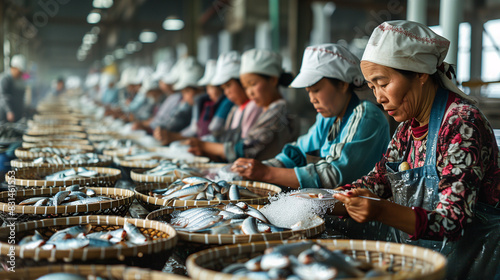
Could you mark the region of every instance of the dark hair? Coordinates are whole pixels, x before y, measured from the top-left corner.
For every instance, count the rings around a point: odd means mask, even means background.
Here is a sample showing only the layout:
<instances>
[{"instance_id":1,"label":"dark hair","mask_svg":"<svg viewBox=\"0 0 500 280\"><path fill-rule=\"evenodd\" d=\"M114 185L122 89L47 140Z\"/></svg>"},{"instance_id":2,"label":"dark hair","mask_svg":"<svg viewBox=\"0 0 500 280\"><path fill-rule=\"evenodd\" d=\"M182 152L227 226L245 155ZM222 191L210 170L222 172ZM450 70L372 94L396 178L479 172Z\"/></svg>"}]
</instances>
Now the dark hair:
<instances>
[{"instance_id":1,"label":"dark hair","mask_svg":"<svg viewBox=\"0 0 500 280\"><path fill-rule=\"evenodd\" d=\"M325 77L333 86L337 88L341 86L343 83L347 83L338 79L334 78ZM362 83L364 84L358 87L353 84L354 83L349 83L349 86L347 90L349 92L354 93L354 90L357 89L361 88L367 83Z\"/></svg>"},{"instance_id":2,"label":"dark hair","mask_svg":"<svg viewBox=\"0 0 500 280\"><path fill-rule=\"evenodd\" d=\"M278 78L278 85L280 85L284 87L288 87L292 82L294 79L294 77L292 73L284 72L282 72L280 76ZM268 80L273 76L263 74L256 74L267 80Z\"/></svg>"}]
</instances>

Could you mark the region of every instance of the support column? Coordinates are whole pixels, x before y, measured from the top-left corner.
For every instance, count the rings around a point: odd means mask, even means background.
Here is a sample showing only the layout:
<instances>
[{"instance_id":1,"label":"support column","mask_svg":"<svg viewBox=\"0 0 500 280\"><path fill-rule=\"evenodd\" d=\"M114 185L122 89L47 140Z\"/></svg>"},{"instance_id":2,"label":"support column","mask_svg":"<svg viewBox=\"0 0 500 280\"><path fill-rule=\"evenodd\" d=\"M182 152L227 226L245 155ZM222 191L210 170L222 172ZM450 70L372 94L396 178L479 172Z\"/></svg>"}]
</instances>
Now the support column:
<instances>
[{"instance_id":1,"label":"support column","mask_svg":"<svg viewBox=\"0 0 500 280\"><path fill-rule=\"evenodd\" d=\"M427 0L408 0L407 3L407 20L421 23L427 25Z\"/></svg>"},{"instance_id":2,"label":"support column","mask_svg":"<svg viewBox=\"0 0 500 280\"><path fill-rule=\"evenodd\" d=\"M269 12L271 35L271 40L272 50L276 52L280 52L280 9L279 5L280 1L278 0L269 0Z\"/></svg>"},{"instance_id":3,"label":"support column","mask_svg":"<svg viewBox=\"0 0 500 280\"><path fill-rule=\"evenodd\" d=\"M5 23L5 5L4 1L0 1L0 73L3 73L5 69L4 68L4 41L5 35L4 37L5 32L4 27L6 26Z\"/></svg>"},{"instance_id":4,"label":"support column","mask_svg":"<svg viewBox=\"0 0 500 280\"><path fill-rule=\"evenodd\" d=\"M458 35L459 25L462 19L463 11L463 0L441 0L440 5L440 19L439 21L443 31L443 36L449 40L450 40L450 47L447 55L445 59L446 62L456 65L457 64L458 44Z\"/></svg>"},{"instance_id":5,"label":"support column","mask_svg":"<svg viewBox=\"0 0 500 280\"><path fill-rule=\"evenodd\" d=\"M483 40L483 27L484 23L479 14L478 16L475 12L470 23L471 27L471 31L470 62L470 81L477 81L481 80L482 70L482 62ZM470 94L473 96L480 96L481 87L477 87L475 88L471 88Z\"/></svg>"}]
</instances>

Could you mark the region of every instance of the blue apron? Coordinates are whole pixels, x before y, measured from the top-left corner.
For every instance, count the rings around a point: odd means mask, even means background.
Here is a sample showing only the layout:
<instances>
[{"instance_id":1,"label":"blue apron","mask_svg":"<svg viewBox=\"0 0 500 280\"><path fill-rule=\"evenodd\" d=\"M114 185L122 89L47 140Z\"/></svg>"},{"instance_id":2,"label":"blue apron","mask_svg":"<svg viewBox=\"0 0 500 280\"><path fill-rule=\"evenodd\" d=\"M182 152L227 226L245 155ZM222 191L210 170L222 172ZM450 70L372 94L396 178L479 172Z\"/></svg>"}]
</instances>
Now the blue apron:
<instances>
[{"instance_id":1,"label":"blue apron","mask_svg":"<svg viewBox=\"0 0 500 280\"><path fill-rule=\"evenodd\" d=\"M478 202L474 211L475 215L471 224L467 225L464 234L460 240L452 242L445 240L441 241L425 240L410 240L407 233L392 228L390 239L395 242L410 244L429 248L444 254L448 259L447 279L492 279L496 274L496 279L500 279L500 209ZM431 110L426 147L426 157L424 166L404 171L398 171L401 162L391 162L386 164L387 170L387 176L391 185L394 202L407 207L421 207L432 212L439 202L439 192L438 188L440 179L436 166L436 148L439 131L446 108L448 96L447 91L440 89L437 93ZM411 146L409 144L403 159L407 159Z\"/></svg>"}]
</instances>

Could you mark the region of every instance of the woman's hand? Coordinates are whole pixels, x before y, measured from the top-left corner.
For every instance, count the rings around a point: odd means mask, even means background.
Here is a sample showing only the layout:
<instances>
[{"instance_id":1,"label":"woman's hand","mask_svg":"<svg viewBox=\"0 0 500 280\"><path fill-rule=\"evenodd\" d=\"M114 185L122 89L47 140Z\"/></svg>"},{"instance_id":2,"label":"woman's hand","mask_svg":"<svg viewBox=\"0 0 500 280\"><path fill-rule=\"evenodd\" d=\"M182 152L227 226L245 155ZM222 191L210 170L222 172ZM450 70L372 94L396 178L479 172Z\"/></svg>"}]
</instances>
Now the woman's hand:
<instances>
[{"instance_id":1,"label":"woman's hand","mask_svg":"<svg viewBox=\"0 0 500 280\"><path fill-rule=\"evenodd\" d=\"M358 196L364 196L378 198L375 194L373 194L370 190L361 188L356 188L358 189L353 189L344 194L335 194L334 197L344 204L347 211L351 218L360 223L368 222L370 221L379 220L379 215L382 210L382 205L383 201L378 201L365 198Z\"/></svg>"},{"instance_id":2,"label":"woman's hand","mask_svg":"<svg viewBox=\"0 0 500 280\"><path fill-rule=\"evenodd\" d=\"M189 147L188 152L189 152L197 156L202 156L203 154L203 141L202 141L197 138L190 138L185 142Z\"/></svg>"},{"instance_id":3,"label":"woman's hand","mask_svg":"<svg viewBox=\"0 0 500 280\"><path fill-rule=\"evenodd\" d=\"M254 180L265 181L267 176L270 171L270 167L263 164L261 162L254 159L242 158L238 158L233 164L231 168L232 172L237 172L241 176L250 180Z\"/></svg>"},{"instance_id":4,"label":"woman's hand","mask_svg":"<svg viewBox=\"0 0 500 280\"><path fill-rule=\"evenodd\" d=\"M162 145L166 145L168 142L168 131L161 128L161 127L157 127L154 129L153 136L154 138L159 141Z\"/></svg>"}]
</instances>

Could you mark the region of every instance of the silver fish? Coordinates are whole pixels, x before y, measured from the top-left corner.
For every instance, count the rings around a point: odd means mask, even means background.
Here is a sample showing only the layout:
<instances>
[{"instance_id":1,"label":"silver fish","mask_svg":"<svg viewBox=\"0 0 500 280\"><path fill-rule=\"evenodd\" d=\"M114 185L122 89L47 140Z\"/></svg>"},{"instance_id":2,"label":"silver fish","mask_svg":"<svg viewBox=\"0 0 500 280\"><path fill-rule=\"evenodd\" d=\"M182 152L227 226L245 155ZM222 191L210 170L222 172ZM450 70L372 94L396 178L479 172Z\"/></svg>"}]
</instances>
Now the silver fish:
<instances>
[{"instance_id":1,"label":"silver fish","mask_svg":"<svg viewBox=\"0 0 500 280\"><path fill-rule=\"evenodd\" d=\"M89 224L84 224L86 225L79 225L67 228L63 230L58 231L51 236L48 243L51 242L63 239L67 236L65 235L70 235L71 237L75 237L79 234L82 233L87 234L92 228L93 227Z\"/></svg>"},{"instance_id":2,"label":"silver fish","mask_svg":"<svg viewBox=\"0 0 500 280\"><path fill-rule=\"evenodd\" d=\"M180 198L186 196L194 195L206 190L209 184L203 183L200 184L194 185L184 189L182 189L167 196L163 197L163 199L178 198Z\"/></svg>"},{"instance_id":3,"label":"silver fish","mask_svg":"<svg viewBox=\"0 0 500 280\"><path fill-rule=\"evenodd\" d=\"M47 274L36 279L37 280L87 280L87 278L88 277L77 274L69 273L60 272L56 273L53 273Z\"/></svg>"},{"instance_id":4,"label":"silver fish","mask_svg":"<svg viewBox=\"0 0 500 280\"><path fill-rule=\"evenodd\" d=\"M337 251L331 251L324 247L318 244L314 244L311 248L321 256L324 258L326 263L335 264L336 267L344 272L349 276L354 277L361 277L365 274L346 261L345 257Z\"/></svg>"},{"instance_id":5,"label":"silver fish","mask_svg":"<svg viewBox=\"0 0 500 280\"><path fill-rule=\"evenodd\" d=\"M148 240L146 236L144 236L138 228L134 225L128 222L125 222L124 227L123 227L127 234L127 236L128 240L129 240L135 244L146 244Z\"/></svg>"},{"instance_id":6,"label":"silver fish","mask_svg":"<svg viewBox=\"0 0 500 280\"><path fill-rule=\"evenodd\" d=\"M220 221L222 218L221 216L215 215L216 216L211 216L204 219L192 225L189 225L188 227L180 229L181 230L191 232L195 232L208 227Z\"/></svg>"},{"instance_id":7,"label":"silver fish","mask_svg":"<svg viewBox=\"0 0 500 280\"><path fill-rule=\"evenodd\" d=\"M101 196L97 197L91 197L79 200L66 203L63 204L65 205L79 205L95 203L104 201L113 200L112 198Z\"/></svg>"},{"instance_id":8,"label":"silver fish","mask_svg":"<svg viewBox=\"0 0 500 280\"><path fill-rule=\"evenodd\" d=\"M257 220L253 217L249 217L245 219L242 225L241 229L243 233L248 235L252 234L256 234L260 233L258 229L257 222Z\"/></svg>"},{"instance_id":9,"label":"silver fish","mask_svg":"<svg viewBox=\"0 0 500 280\"><path fill-rule=\"evenodd\" d=\"M89 239L81 238L71 238L69 239L65 239L52 241L46 242L49 244L55 245L57 250L58 249L64 250L73 249L77 249L85 247L89 245L90 243Z\"/></svg>"},{"instance_id":10,"label":"silver fish","mask_svg":"<svg viewBox=\"0 0 500 280\"><path fill-rule=\"evenodd\" d=\"M241 198L238 187L236 185L232 184L229 190L229 199L232 200L237 200Z\"/></svg>"},{"instance_id":11,"label":"silver fish","mask_svg":"<svg viewBox=\"0 0 500 280\"><path fill-rule=\"evenodd\" d=\"M33 197L26 199L20 202L19 205L32 205L39 201L48 198L46 197Z\"/></svg>"}]
</instances>

